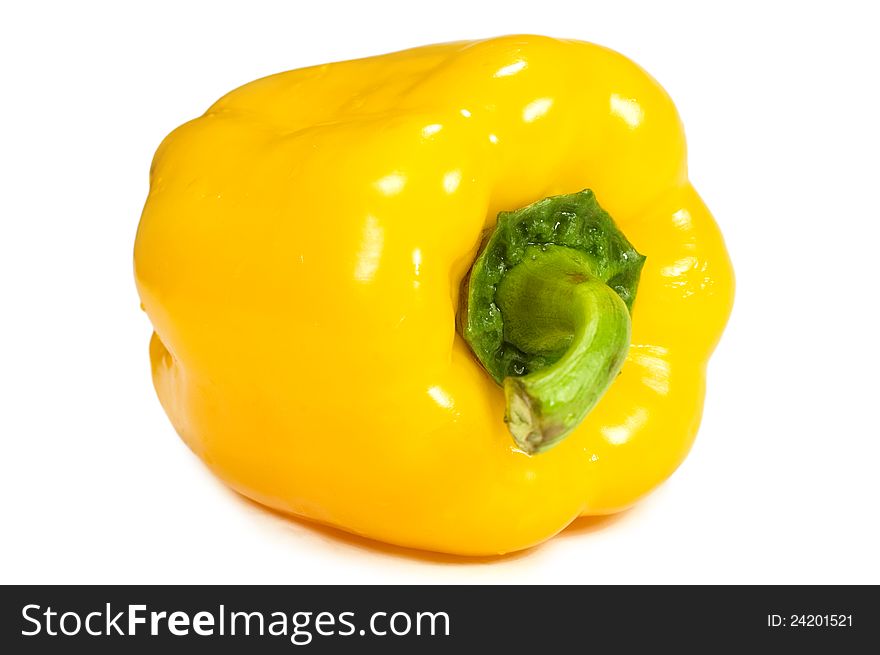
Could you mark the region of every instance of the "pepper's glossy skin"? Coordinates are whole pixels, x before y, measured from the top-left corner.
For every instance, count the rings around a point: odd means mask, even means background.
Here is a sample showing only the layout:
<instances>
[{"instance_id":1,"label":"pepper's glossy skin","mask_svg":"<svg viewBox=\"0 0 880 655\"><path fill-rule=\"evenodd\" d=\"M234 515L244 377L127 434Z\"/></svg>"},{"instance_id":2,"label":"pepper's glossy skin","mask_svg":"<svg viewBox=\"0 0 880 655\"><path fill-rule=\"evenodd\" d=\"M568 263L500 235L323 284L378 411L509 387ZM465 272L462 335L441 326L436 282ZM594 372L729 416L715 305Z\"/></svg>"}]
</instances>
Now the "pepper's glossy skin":
<instances>
[{"instance_id":1,"label":"pepper's glossy skin","mask_svg":"<svg viewBox=\"0 0 880 655\"><path fill-rule=\"evenodd\" d=\"M733 293L732 269L717 225L687 179L685 139L676 109L662 88L639 67L615 52L591 44L530 35L447 44L282 73L240 87L167 137L156 154L135 248L135 272L140 297L155 330L150 349L156 392L181 437L233 489L270 507L390 543L457 554L497 554L530 547L557 533L579 515L614 513L630 506L667 478L685 458L700 423L706 363L729 315ZM619 377L581 425L558 447L532 457L516 449L503 421L504 396L455 331L460 281L475 257L482 233L502 210L513 210L542 198L589 188L646 260L633 313L631 350Z\"/></svg>"}]
</instances>

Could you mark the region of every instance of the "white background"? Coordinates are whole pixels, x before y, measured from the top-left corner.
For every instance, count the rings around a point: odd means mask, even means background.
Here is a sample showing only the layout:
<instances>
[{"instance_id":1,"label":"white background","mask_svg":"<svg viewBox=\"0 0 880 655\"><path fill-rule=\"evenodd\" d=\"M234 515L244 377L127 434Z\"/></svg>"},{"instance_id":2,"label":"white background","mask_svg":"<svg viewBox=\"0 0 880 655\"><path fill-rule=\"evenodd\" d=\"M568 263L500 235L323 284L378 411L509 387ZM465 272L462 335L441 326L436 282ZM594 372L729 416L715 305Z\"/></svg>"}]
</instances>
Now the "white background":
<instances>
[{"instance_id":1,"label":"white background","mask_svg":"<svg viewBox=\"0 0 880 655\"><path fill-rule=\"evenodd\" d=\"M880 162L877 22L864 3L738 3L558 2L363 2L322 2L105 3L30 3L0 10L0 313L0 499L0 582L216 583L393 582L411 583L626 582L880 583L878 523L880 492L877 274ZM728 242L738 277L736 305L727 332L711 363L705 417L695 449L673 478L639 507L611 520L583 521L538 549L495 561L471 561L388 548L267 513L225 489L181 443L165 417L151 387L147 351L150 323L138 307L130 261L152 153L167 131L204 111L218 96L245 82L273 72L428 43L521 32L580 38L615 48L645 66L674 97L688 131L692 179L716 215Z\"/></svg>"}]
</instances>

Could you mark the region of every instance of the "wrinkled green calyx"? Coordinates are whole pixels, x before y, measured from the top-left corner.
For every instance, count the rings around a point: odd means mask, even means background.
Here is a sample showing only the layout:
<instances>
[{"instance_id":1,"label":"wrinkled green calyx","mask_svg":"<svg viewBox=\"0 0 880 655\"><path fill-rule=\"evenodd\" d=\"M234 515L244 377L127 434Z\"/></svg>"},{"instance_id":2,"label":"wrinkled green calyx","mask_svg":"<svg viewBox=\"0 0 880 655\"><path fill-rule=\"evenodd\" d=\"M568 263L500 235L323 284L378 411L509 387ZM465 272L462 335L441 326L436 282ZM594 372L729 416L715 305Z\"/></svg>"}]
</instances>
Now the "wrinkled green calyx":
<instances>
[{"instance_id":1,"label":"wrinkled green calyx","mask_svg":"<svg viewBox=\"0 0 880 655\"><path fill-rule=\"evenodd\" d=\"M614 380L623 363L629 345L630 317L644 257L637 252L601 207L590 189L579 193L550 197L516 211L500 213L494 230L488 235L463 287L458 329L486 371L504 388L508 406L505 419L517 445L530 454L551 447L578 426Z\"/></svg>"}]
</instances>

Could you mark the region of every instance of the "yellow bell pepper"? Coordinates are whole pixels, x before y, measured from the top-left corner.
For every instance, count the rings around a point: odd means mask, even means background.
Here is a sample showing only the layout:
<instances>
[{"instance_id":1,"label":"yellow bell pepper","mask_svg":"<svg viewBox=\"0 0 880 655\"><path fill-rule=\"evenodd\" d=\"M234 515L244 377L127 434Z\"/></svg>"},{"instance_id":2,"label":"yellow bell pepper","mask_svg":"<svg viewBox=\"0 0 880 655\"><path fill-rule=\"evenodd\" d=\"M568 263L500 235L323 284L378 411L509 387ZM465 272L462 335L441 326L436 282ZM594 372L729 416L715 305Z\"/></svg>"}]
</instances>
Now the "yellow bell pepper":
<instances>
[{"instance_id":1,"label":"yellow bell pepper","mask_svg":"<svg viewBox=\"0 0 880 655\"><path fill-rule=\"evenodd\" d=\"M700 422L707 360L725 325L733 299L733 274L719 229L687 178L685 136L674 105L658 83L625 57L596 45L533 35L437 45L277 74L240 87L167 136L154 157L150 191L138 230L134 256L137 291L154 328L150 351L155 389L174 426L191 449L233 489L276 510L398 545L465 555L499 554L530 547L554 535L579 516L615 513L629 507L668 477L685 458Z\"/></svg>"}]
</instances>

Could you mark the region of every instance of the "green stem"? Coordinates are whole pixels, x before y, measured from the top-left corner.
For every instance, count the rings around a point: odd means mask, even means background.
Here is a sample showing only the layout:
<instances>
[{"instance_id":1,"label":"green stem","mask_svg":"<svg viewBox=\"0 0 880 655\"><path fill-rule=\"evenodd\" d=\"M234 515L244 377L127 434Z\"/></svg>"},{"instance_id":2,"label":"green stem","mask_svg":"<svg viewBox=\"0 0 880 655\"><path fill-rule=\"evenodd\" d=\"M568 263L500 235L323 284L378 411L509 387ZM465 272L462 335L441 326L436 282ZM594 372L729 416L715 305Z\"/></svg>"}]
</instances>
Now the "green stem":
<instances>
[{"instance_id":1,"label":"green stem","mask_svg":"<svg viewBox=\"0 0 880 655\"><path fill-rule=\"evenodd\" d=\"M500 213L495 229L487 235L481 252L463 284L462 307L458 317L459 330L486 371L504 388L507 405L505 420L518 447L530 454L548 449L576 428L613 382L624 361L630 340L630 315L644 258L636 251L596 201L591 190L548 198L516 211Z\"/></svg>"},{"instance_id":2,"label":"green stem","mask_svg":"<svg viewBox=\"0 0 880 655\"><path fill-rule=\"evenodd\" d=\"M529 247L522 262L508 272L496 289L496 302L504 318L505 340L523 352L555 359L554 363L522 377L508 376L503 382L507 406L505 420L517 445L527 453L539 452L552 446L577 427L615 379L624 361L630 342L630 315L622 299L606 284L591 275L584 254L570 248L551 245Z\"/></svg>"}]
</instances>

